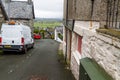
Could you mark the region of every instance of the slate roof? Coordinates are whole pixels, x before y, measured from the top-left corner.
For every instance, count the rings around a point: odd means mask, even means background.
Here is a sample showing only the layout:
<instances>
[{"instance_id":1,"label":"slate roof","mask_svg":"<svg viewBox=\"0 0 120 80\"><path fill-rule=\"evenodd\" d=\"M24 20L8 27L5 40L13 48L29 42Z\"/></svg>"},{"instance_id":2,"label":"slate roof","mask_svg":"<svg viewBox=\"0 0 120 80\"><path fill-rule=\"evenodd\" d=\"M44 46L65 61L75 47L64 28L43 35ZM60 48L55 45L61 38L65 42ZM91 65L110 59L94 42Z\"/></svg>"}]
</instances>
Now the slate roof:
<instances>
[{"instance_id":1,"label":"slate roof","mask_svg":"<svg viewBox=\"0 0 120 80\"><path fill-rule=\"evenodd\" d=\"M34 13L34 7L33 3L29 4L28 3L27 1L13 1L9 2L9 0L2 0L2 3L9 18L14 19L34 19L35 18Z\"/></svg>"},{"instance_id":2,"label":"slate roof","mask_svg":"<svg viewBox=\"0 0 120 80\"><path fill-rule=\"evenodd\" d=\"M57 32L63 34L63 26L56 26L55 28Z\"/></svg>"},{"instance_id":3,"label":"slate roof","mask_svg":"<svg viewBox=\"0 0 120 80\"><path fill-rule=\"evenodd\" d=\"M2 11L3 17L4 15L5 20L8 20L8 17L6 12L1 1L1 0L0 1L0 7Z\"/></svg>"}]
</instances>

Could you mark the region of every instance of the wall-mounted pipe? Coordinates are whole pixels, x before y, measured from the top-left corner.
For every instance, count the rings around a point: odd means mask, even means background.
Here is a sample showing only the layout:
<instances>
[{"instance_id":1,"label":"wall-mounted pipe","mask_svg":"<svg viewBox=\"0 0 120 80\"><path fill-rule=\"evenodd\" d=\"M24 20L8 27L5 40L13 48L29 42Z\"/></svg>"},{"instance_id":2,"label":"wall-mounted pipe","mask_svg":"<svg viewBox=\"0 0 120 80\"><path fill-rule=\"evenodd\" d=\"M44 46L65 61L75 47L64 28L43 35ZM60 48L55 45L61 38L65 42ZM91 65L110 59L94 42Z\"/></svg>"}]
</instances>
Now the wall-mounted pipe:
<instances>
[{"instance_id":1,"label":"wall-mounted pipe","mask_svg":"<svg viewBox=\"0 0 120 80\"><path fill-rule=\"evenodd\" d=\"M111 15L112 7L112 0L110 0L109 7L109 21L108 19L109 25L108 25L110 28L111 24L110 26L111 22L111 18L112 14Z\"/></svg>"},{"instance_id":2,"label":"wall-mounted pipe","mask_svg":"<svg viewBox=\"0 0 120 80\"><path fill-rule=\"evenodd\" d=\"M105 28L108 28L109 26L108 27L109 23L108 25L109 17L109 5L110 1L108 0L107 1L107 10L106 14L107 14L106 20L106 24Z\"/></svg>"},{"instance_id":3,"label":"wall-mounted pipe","mask_svg":"<svg viewBox=\"0 0 120 80\"><path fill-rule=\"evenodd\" d=\"M91 5L92 3L91 8L91 20L92 18L94 6L94 0L91 0Z\"/></svg>"},{"instance_id":4,"label":"wall-mounted pipe","mask_svg":"<svg viewBox=\"0 0 120 80\"><path fill-rule=\"evenodd\" d=\"M115 10L115 4L116 0L113 0L113 8L112 12L113 10L112 15L112 29L114 26L114 18L115 14L114 16Z\"/></svg>"},{"instance_id":5,"label":"wall-mounted pipe","mask_svg":"<svg viewBox=\"0 0 120 80\"><path fill-rule=\"evenodd\" d=\"M120 0L118 0L117 3L117 8L116 15L115 26L117 29L117 23L119 10L119 2ZM119 28L120 30L120 25Z\"/></svg>"},{"instance_id":6,"label":"wall-mounted pipe","mask_svg":"<svg viewBox=\"0 0 120 80\"><path fill-rule=\"evenodd\" d=\"M65 62L67 62L67 48L68 44L67 46L68 41L67 36L68 31L66 27L65 33L66 41L66 46L65 57Z\"/></svg>"},{"instance_id":7,"label":"wall-mounted pipe","mask_svg":"<svg viewBox=\"0 0 120 80\"><path fill-rule=\"evenodd\" d=\"M65 33L66 41L66 45L65 58L65 63L67 60L67 28L64 29L66 29L66 33L65 31L66 35ZM66 0L66 24L67 26L68 14L68 0Z\"/></svg>"}]
</instances>

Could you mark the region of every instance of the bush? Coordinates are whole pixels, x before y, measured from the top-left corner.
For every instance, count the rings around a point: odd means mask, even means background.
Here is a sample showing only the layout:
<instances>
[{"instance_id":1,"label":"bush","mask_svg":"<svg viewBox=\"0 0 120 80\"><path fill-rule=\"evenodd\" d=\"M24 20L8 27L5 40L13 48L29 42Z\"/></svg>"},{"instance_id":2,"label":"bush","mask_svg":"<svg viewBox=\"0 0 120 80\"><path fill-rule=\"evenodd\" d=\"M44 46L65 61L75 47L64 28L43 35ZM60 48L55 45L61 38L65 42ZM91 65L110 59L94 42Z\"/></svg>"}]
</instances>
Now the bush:
<instances>
[{"instance_id":1,"label":"bush","mask_svg":"<svg viewBox=\"0 0 120 80\"><path fill-rule=\"evenodd\" d=\"M39 30L34 30L34 33L39 33Z\"/></svg>"},{"instance_id":2,"label":"bush","mask_svg":"<svg viewBox=\"0 0 120 80\"><path fill-rule=\"evenodd\" d=\"M59 33L58 32L58 36L62 41L63 39L63 35Z\"/></svg>"}]
</instances>

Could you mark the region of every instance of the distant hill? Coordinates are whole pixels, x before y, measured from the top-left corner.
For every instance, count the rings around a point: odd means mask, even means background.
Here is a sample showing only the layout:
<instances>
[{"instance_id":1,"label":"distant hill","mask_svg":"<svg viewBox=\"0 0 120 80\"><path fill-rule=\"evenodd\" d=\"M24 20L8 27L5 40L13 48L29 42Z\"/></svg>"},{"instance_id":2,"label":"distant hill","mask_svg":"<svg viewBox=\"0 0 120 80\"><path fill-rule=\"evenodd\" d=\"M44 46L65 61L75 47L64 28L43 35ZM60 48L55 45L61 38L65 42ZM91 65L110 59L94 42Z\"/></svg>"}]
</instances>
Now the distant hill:
<instances>
[{"instance_id":1,"label":"distant hill","mask_svg":"<svg viewBox=\"0 0 120 80\"><path fill-rule=\"evenodd\" d=\"M62 18L35 18L34 21L44 21L51 22L56 21L61 22L62 20Z\"/></svg>"}]
</instances>

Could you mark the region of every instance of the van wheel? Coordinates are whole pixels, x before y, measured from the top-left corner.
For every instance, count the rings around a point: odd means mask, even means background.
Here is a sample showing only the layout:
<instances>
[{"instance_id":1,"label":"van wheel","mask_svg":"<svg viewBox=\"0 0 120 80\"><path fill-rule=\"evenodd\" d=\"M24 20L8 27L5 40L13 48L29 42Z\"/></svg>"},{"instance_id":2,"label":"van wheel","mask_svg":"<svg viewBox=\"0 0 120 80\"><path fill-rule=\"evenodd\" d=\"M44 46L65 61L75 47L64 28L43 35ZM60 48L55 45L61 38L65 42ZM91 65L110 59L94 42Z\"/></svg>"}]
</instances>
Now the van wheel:
<instances>
[{"instance_id":1,"label":"van wheel","mask_svg":"<svg viewBox=\"0 0 120 80\"><path fill-rule=\"evenodd\" d=\"M3 51L3 54L7 53L7 51Z\"/></svg>"},{"instance_id":2,"label":"van wheel","mask_svg":"<svg viewBox=\"0 0 120 80\"><path fill-rule=\"evenodd\" d=\"M32 48L34 48L34 42L31 47Z\"/></svg>"},{"instance_id":3,"label":"van wheel","mask_svg":"<svg viewBox=\"0 0 120 80\"><path fill-rule=\"evenodd\" d=\"M27 48L25 47L22 53L25 54L27 53Z\"/></svg>"}]
</instances>

